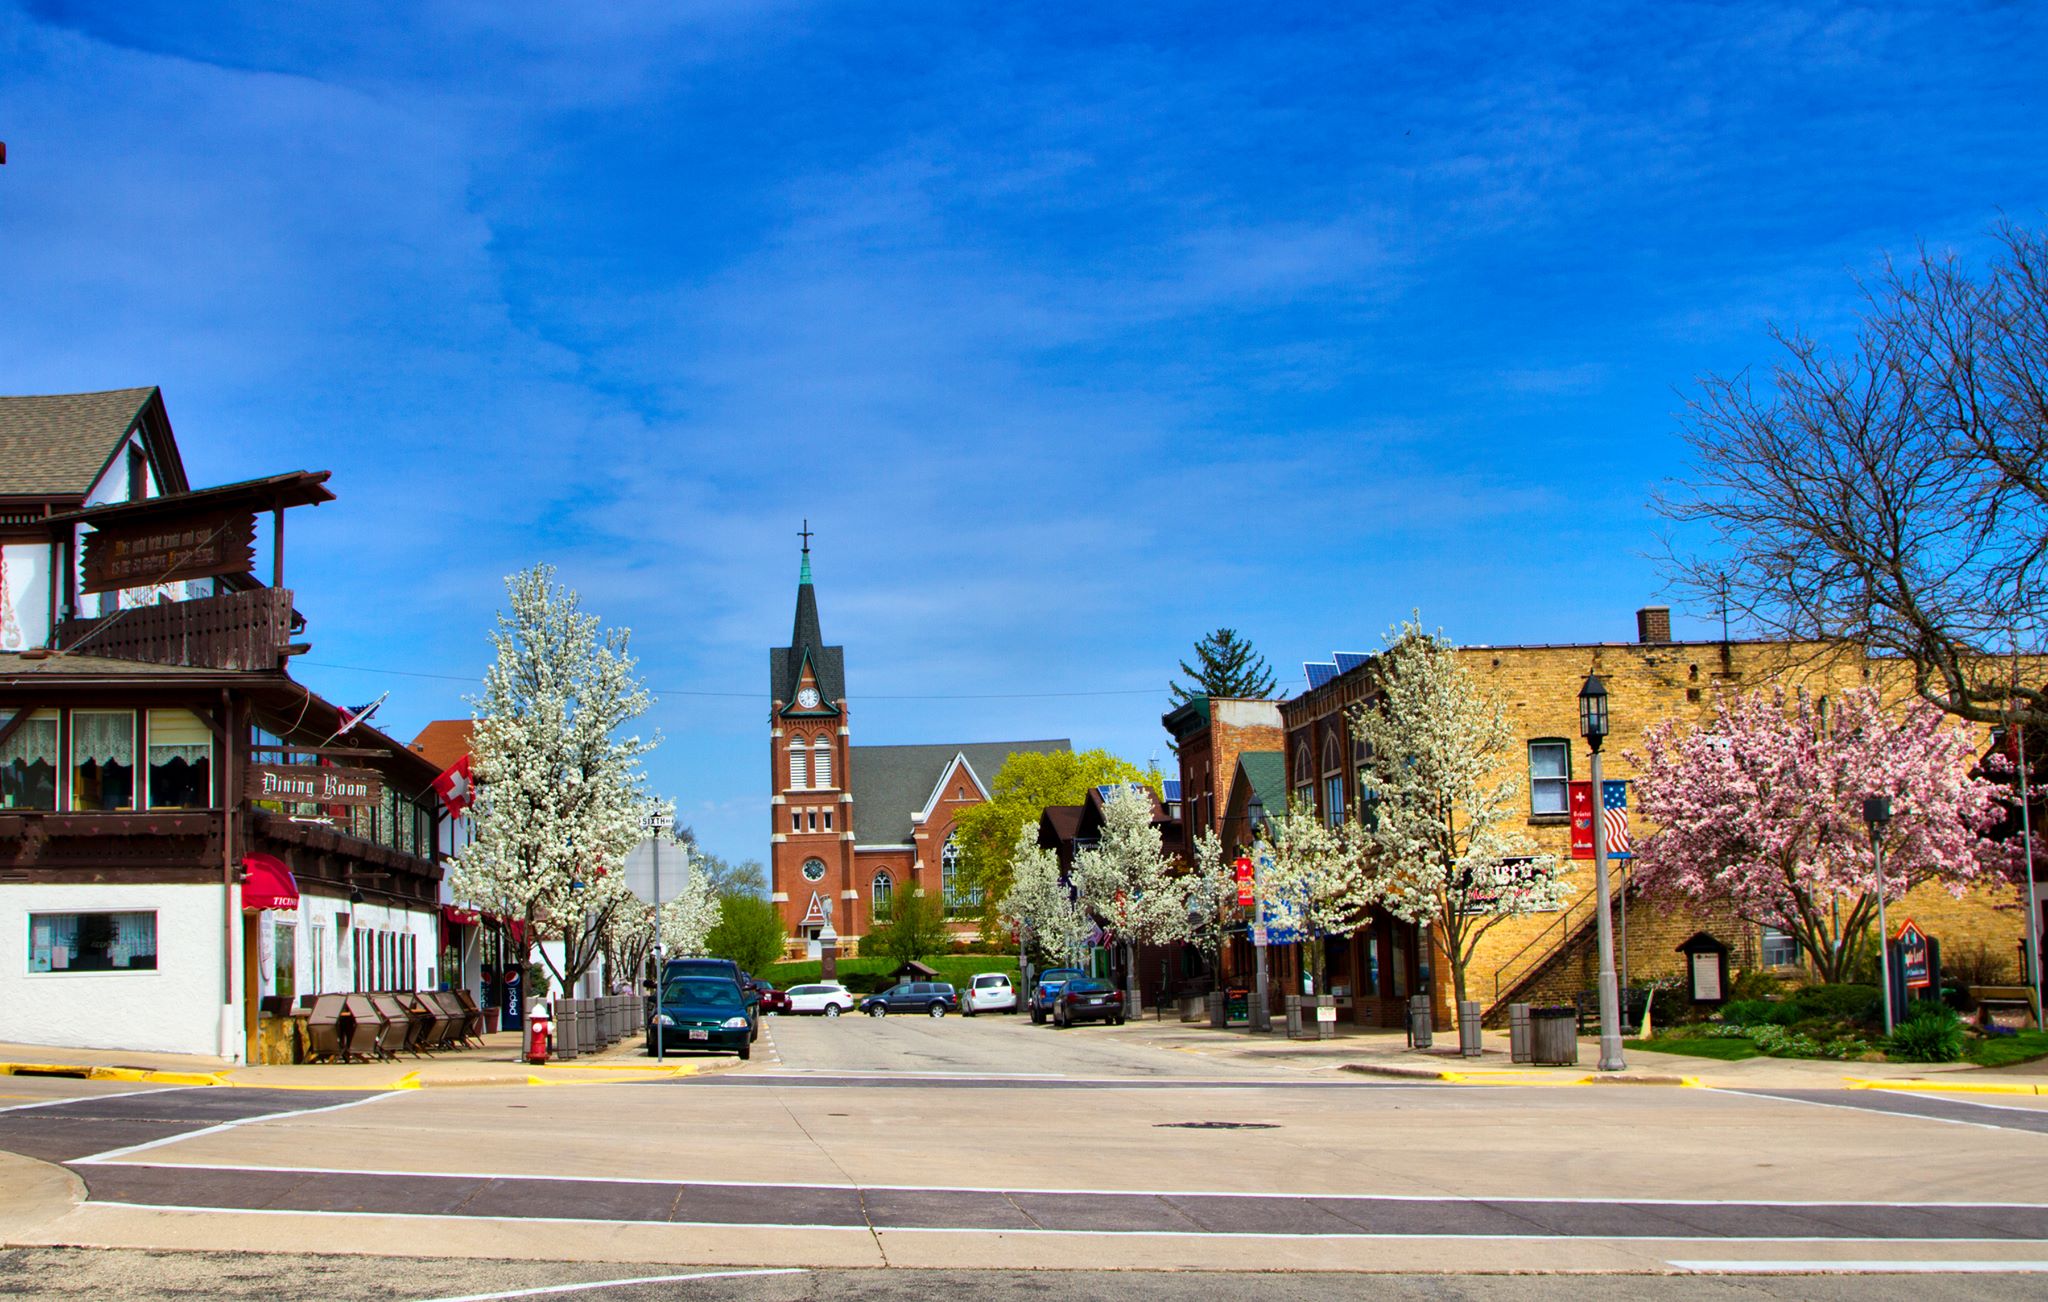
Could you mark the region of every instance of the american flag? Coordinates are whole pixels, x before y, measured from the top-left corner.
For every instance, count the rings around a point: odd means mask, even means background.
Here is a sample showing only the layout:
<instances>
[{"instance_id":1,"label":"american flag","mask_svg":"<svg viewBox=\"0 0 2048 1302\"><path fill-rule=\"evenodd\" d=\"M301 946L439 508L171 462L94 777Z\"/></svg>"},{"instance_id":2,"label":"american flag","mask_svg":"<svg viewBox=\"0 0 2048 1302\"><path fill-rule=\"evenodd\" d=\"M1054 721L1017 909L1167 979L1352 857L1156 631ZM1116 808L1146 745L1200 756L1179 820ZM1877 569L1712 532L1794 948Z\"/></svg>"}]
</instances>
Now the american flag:
<instances>
[{"instance_id":1,"label":"american flag","mask_svg":"<svg viewBox=\"0 0 2048 1302\"><path fill-rule=\"evenodd\" d=\"M1608 780L1603 782L1603 824L1606 841L1606 855L1611 858L1632 858L1627 801L1628 782L1624 780Z\"/></svg>"}]
</instances>

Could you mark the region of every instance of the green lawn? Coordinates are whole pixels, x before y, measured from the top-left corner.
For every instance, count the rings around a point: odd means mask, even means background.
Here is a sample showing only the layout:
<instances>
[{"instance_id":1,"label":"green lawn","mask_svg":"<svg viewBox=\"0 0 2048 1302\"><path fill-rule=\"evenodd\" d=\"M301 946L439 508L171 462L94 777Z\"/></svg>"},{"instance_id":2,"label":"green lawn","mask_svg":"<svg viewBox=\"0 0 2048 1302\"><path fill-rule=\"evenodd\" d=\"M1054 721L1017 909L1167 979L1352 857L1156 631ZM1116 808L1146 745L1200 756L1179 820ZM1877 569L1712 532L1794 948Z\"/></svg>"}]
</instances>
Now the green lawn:
<instances>
[{"instance_id":1,"label":"green lawn","mask_svg":"<svg viewBox=\"0 0 2048 1302\"><path fill-rule=\"evenodd\" d=\"M2031 1061L2048 1056L2048 1034L2040 1031L2022 1031L2014 1035L1968 1039L1964 1055L1968 1061L1979 1066L1996 1067Z\"/></svg>"},{"instance_id":2,"label":"green lawn","mask_svg":"<svg viewBox=\"0 0 2048 1302\"><path fill-rule=\"evenodd\" d=\"M1759 1052L1750 1040L1736 1037L1722 1038L1700 1037L1644 1040L1638 1039L1623 1041L1626 1048L1655 1052L1687 1055L1729 1061L1735 1061L1759 1056Z\"/></svg>"},{"instance_id":3,"label":"green lawn","mask_svg":"<svg viewBox=\"0 0 2048 1302\"><path fill-rule=\"evenodd\" d=\"M939 979L963 988L971 976L978 973L997 972L1007 974L1014 984L1020 979L1016 956L972 954L939 956L922 960L939 973ZM821 964L815 961L772 964L757 974L780 988L819 981ZM897 966L893 960L881 958L842 958L837 963L839 979L844 983L855 974L883 977Z\"/></svg>"}]
</instances>

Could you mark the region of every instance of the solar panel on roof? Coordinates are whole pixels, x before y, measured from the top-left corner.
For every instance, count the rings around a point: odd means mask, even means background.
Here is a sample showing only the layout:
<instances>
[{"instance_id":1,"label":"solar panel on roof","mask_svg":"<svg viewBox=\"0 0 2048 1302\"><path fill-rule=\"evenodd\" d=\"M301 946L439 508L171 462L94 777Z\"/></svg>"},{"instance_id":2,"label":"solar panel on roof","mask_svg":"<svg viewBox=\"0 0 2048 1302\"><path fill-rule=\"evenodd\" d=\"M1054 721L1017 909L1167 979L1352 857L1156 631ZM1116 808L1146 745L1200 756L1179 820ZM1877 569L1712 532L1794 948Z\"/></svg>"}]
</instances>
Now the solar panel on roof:
<instances>
[{"instance_id":1,"label":"solar panel on roof","mask_svg":"<svg viewBox=\"0 0 2048 1302\"><path fill-rule=\"evenodd\" d=\"M1333 657L1339 673L1345 673L1365 663L1370 657L1365 653L1358 653L1336 652Z\"/></svg>"},{"instance_id":2,"label":"solar panel on roof","mask_svg":"<svg viewBox=\"0 0 2048 1302\"><path fill-rule=\"evenodd\" d=\"M1164 800L1169 803L1181 801L1181 782L1177 779L1163 779Z\"/></svg>"},{"instance_id":3,"label":"solar panel on roof","mask_svg":"<svg viewBox=\"0 0 2048 1302\"><path fill-rule=\"evenodd\" d=\"M1305 662L1304 668L1311 690L1324 686L1337 675L1338 670L1335 662Z\"/></svg>"}]
</instances>

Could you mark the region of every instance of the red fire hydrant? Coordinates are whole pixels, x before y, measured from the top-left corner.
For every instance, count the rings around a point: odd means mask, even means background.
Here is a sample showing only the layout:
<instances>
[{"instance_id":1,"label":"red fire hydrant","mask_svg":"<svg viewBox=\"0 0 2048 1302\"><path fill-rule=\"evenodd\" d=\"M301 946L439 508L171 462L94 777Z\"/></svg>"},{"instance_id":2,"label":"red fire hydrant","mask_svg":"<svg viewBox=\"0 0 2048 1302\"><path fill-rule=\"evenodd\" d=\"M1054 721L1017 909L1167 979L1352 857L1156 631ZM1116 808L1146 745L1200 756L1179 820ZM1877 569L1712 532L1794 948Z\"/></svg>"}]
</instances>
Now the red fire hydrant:
<instances>
[{"instance_id":1,"label":"red fire hydrant","mask_svg":"<svg viewBox=\"0 0 2048 1302\"><path fill-rule=\"evenodd\" d=\"M531 1064L543 1066L548 1060L551 1043L551 1024L547 1011L537 1010L529 1017L526 1051L526 1061Z\"/></svg>"}]
</instances>

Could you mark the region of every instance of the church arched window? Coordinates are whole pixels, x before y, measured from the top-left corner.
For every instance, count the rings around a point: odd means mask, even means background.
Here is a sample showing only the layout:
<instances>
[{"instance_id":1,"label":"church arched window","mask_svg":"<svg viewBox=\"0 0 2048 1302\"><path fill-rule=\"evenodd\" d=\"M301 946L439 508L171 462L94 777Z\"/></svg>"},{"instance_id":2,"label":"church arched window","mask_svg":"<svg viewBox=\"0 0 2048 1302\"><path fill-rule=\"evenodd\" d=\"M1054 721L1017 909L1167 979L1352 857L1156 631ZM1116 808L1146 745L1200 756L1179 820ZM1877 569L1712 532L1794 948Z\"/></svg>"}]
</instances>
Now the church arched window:
<instances>
[{"instance_id":1,"label":"church arched window","mask_svg":"<svg viewBox=\"0 0 2048 1302\"><path fill-rule=\"evenodd\" d=\"M890 917L893 892L893 881L888 871L878 871L873 878L871 884L871 915L873 920L878 922L885 921Z\"/></svg>"},{"instance_id":2,"label":"church arched window","mask_svg":"<svg viewBox=\"0 0 2048 1302\"><path fill-rule=\"evenodd\" d=\"M981 892L964 890L959 881L959 863L960 853L955 834L950 831L941 849L941 892L947 914L951 916L968 911L981 903Z\"/></svg>"},{"instance_id":3,"label":"church arched window","mask_svg":"<svg viewBox=\"0 0 2048 1302\"><path fill-rule=\"evenodd\" d=\"M813 784L819 788L830 788L832 784L832 755L831 742L828 736L821 735L816 740L813 753Z\"/></svg>"},{"instance_id":4,"label":"church arched window","mask_svg":"<svg viewBox=\"0 0 2048 1302\"><path fill-rule=\"evenodd\" d=\"M789 743L789 788L798 789L807 786L807 753L803 737L793 737Z\"/></svg>"}]
</instances>

